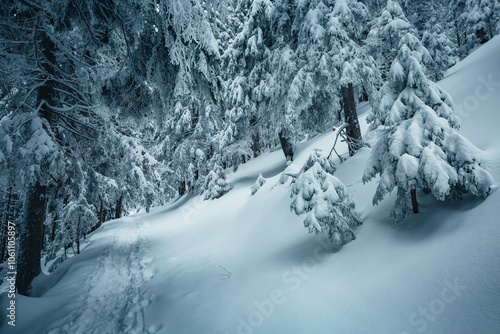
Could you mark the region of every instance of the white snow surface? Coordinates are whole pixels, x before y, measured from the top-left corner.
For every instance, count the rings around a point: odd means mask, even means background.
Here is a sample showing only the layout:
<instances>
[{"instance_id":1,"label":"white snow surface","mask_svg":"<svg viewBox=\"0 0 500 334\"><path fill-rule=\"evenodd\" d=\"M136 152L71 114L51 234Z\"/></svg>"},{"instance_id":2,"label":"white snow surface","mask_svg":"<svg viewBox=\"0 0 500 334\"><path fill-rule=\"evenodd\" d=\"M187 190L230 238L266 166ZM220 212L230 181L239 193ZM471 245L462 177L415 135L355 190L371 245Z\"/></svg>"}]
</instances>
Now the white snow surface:
<instances>
[{"instance_id":1,"label":"white snow surface","mask_svg":"<svg viewBox=\"0 0 500 334\"><path fill-rule=\"evenodd\" d=\"M371 206L378 180L363 185L361 180L370 149L365 148L338 166L335 174L351 191L364 224L355 230L357 239L339 249L328 248L326 240L307 233L300 218L290 211L290 177L285 184L279 183L281 172L297 173L315 147L329 154L335 133L328 133L296 145L295 161L287 168L282 152L277 150L254 159L227 176L234 188L221 198L211 201L188 195L151 212L108 222L88 237L88 244L81 254L66 261L51 275L38 277L35 283L35 297L17 296L16 328L7 325L5 316L0 332L30 334L51 333L171 333L175 334L234 333L496 333L500 333L500 222L498 218L500 193L496 190L500 177L500 37L496 37L449 71L447 76L440 84L454 99L462 125L460 132L481 149L486 166L495 179L494 191L486 200L467 197L460 202L438 201L431 195L418 194L421 213L405 220L402 225L395 225L389 215L395 196L388 196L377 206ZM251 196L251 187L260 173L267 181L255 195ZM369 107L363 104L359 109L362 131L366 131L365 115ZM5 292L1 297L2 309L7 304ZM412 171L409 163L404 172Z\"/></svg>"}]
</instances>

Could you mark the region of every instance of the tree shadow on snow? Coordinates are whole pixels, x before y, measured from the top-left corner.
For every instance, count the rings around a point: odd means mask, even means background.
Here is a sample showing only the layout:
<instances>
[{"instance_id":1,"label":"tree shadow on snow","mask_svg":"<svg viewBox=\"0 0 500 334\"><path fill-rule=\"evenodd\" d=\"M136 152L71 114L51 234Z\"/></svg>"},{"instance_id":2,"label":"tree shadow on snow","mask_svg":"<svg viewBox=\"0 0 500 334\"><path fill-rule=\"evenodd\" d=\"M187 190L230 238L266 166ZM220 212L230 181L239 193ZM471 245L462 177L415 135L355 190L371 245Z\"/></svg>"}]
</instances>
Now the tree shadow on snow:
<instances>
[{"instance_id":1,"label":"tree shadow on snow","mask_svg":"<svg viewBox=\"0 0 500 334\"><path fill-rule=\"evenodd\" d=\"M453 232L466 222L470 221L470 216L465 214L475 209L489 198L484 199L467 194L461 200L457 201L448 200L440 201L430 194L428 196L421 193L419 196L419 213L408 216L402 223L398 224L388 215L382 219L376 219L377 223L387 225L397 231L395 238L401 239L407 241L415 241L415 242Z\"/></svg>"},{"instance_id":2,"label":"tree shadow on snow","mask_svg":"<svg viewBox=\"0 0 500 334\"><path fill-rule=\"evenodd\" d=\"M279 261L286 265L297 265L312 264L308 262L320 262L326 260L329 256L338 252L342 249L343 246L334 246L325 236L321 236L309 234L310 235L301 239L294 243L288 243L274 255Z\"/></svg>"}]
</instances>

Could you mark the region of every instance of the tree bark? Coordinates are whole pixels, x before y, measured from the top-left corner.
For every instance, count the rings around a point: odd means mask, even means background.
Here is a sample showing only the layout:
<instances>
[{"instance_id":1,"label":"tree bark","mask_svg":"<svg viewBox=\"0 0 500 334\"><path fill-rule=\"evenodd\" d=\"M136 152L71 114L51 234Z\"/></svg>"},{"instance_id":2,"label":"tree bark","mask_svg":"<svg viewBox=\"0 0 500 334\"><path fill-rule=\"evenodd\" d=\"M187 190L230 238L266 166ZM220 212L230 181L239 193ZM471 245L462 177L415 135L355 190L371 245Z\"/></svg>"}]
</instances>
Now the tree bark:
<instances>
[{"instance_id":1,"label":"tree bark","mask_svg":"<svg viewBox=\"0 0 500 334\"><path fill-rule=\"evenodd\" d=\"M416 189L412 189L411 192L411 198L413 213L419 213L418 207L418 203L416 193Z\"/></svg>"},{"instance_id":2,"label":"tree bark","mask_svg":"<svg viewBox=\"0 0 500 334\"><path fill-rule=\"evenodd\" d=\"M16 283L19 294L25 295L29 295L30 286L33 279L41 273L40 259L42 247L43 235L43 225L45 217L45 200L47 187L41 184L37 181L34 185L30 185L27 190L24 214L23 229L20 236L18 264L17 269L17 278Z\"/></svg>"},{"instance_id":3,"label":"tree bark","mask_svg":"<svg viewBox=\"0 0 500 334\"><path fill-rule=\"evenodd\" d=\"M97 228L99 228L102 224L104 221L104 212L103 203L101 199L100 203L100 207L98 215L98 221Z\"/></svg>"},{"instance_id":4,"label":"tree bark","mask_svg":"<svg viewBox=\"0 0 500 334\"><path fill-rule=\"evenodd\" d=\"M348 142L349 155L353 156L359 148L359 143L362 139L362 137L357 114L353 85L350 82L348 85L342 87L342 92L344 111L345 122L350 125L346 129L349 141Z\"/></svg>"},{"instance_id":5,"label":"tree bark","mask_svg":"<svg viewBox=\"0 0 500 334\"><path fill-rule=\"evenodd\" d=\"M77 246L77 254L80 254L80 247L81 229L81 219L79 215L78 219L77 230L76 240Z\"/></svg>"},{"instance_id":6,"label":"tree bark","mask_svg":"<svg viewBox=\"0 0 500 334\"><path fill-rule=\"evenodd\" d=\"M122 217L122 196L120 196L120 197L117 201L116 207L115 218L117 218L117 219Z\"/></svg>"},{"instance_id":7,"label":"tree bark","mask_svg":"<svg viewBox=\"0 0 500 334\"><path fill-rule=\"evenodd\" d=\"M291 140L283 135L283 131L280 131L279 134L279 138L281 146L287 161L293 161L293 146Z\"/></svg>"},{"instance_id":8,"label":"tree bark","mask_svg":"<svg viewBox=\"0 0 500 334\"><path fill-rule=\"evenodd\" d=\"M460 35L459 28L457 20L456 15L457 14L453 13L453 17L455 30L456 33L457 45L459 47L461 46Z\"/></svg>"}]
</instances>

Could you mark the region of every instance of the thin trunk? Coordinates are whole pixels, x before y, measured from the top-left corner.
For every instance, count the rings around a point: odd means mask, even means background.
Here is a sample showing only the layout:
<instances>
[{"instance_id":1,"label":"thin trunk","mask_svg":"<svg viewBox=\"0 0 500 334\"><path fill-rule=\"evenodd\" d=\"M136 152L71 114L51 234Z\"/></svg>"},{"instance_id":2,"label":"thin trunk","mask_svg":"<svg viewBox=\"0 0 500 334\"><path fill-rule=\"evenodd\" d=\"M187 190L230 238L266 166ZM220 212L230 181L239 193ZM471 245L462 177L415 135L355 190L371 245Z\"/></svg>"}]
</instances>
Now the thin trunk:
<instances>
[{"instance_id":1,"label":"thin trunk","mask_svg":"<svg viewBox=\"0 0 500 334\"><path fill-rule=\"evenodd\" d=\"M121 218L122 216L122 197L121 195L117 202L116 207L115 218Z\"/></svg>"},{"instance_id":2,"label":"thin trunk","mask_svg":"<svg viewBox=\"0 0 500 334\"><path fill-rule=\"evenodd\" d=\"M51 235L51 241L54 241L55 239L57 228L58 215L56 213L53 220Z\"/></svg>"},{"instance_id":3,"label":"thin trunk","mask_svg":"<svg viewBox=\"0 0 500 334\"><path fill-rule=\"evenodd\" d=\"M344 111L345 122L350 125L346 129L347 134L348 138L348 143L349 155L353 156L359 148L359 143L362 139L362 137L357 114L353 85L350 82L348 85L342 87L342 92Z\"/></svg>"},{"instance_id":4,"label":"thin trunk","mask_svg":"<svg viewBox=\"0 0 500 334\"><path fill-rule=\"evenodd\" d=\"M461 45L460 36L458 24L455 13L453 13L454 24L456 33L457 45L459 48Z\"/></svg>"},{"instance_id":5,"label":"thin trunk","mask_svg":"<svg viewBox=\"0 0 500 334\"><path fill-rule=\"evenodd\" d=\"M293 146L291 140L283 135L283 131L280 131L279 134L279 138L281 146L287 161L293 161Z\"/></svg>"},{"instance_id":6,"label":"thin trunk","mask_svg":"<svg viewBox=\"0 0 500 334\"><path fill-rule=\"evenodd\" d=\"M80 254L80 247L81 229L81 225L80 227L81 222L81 218L79 217L78 216L77 231L76 239L77 249L77 254Z\"/></svg>"},{"instance_id":7,"label":"thin trunk","mask_svg":"<svg viewBox=\"0 0 500 334\"><path fill-rule=\"evenodd\" d=\"M178 189L179 196L183 196L186 192L186 183L185 181L181 181L179 186Z\"/></svg>"},{"instance_id":8,"label":"thin trunk","mask_svg":"<svg viewBox=\"0 0 500 334\"><path fill-rule=\"evenodd\" d=\"M43 238L43 226L45 215L45 200L47 187L42 185L37 181L35 185L30 185L27 190L26 199L24 207L24 213L23 230L20 236L20 245L17 274L17 279L16 283L19 294L28 295L31 282L41 271L40 260Z\"/></svg>"},{"instance_id":9,"label":"thin trunk","mask_svg":"<svg viewBox=\"0 0 500 334\"><path fill-rule=\"evenodd\" d=\"M412 189L411 192L411 198L413 213L419 213L418 207L418 203L416 193L416 189Z\"/></svg>"},{"instance_id":10,"label":"thin trunk","mask_svg":"<svg viewBox=\"0 0 500 334\"><path fill-rule=\"evenodd\" d=\"M103 203L101 199L100 203L100 207L98 215L98 223L97 228L99 228L102 224L104 220L104 214Z\"/></svg>"},{"instance_id":11,"label":"thin trunk","mask_svg":"<svg viewBox=\"0 0 500 334\"><path fill-rule=\"evenodd\" d=\"M252 146L253 156L256 157L257 157L260 152L260 142L259 133L257 133L252 135Z\"/></svg>"}]
</instances>

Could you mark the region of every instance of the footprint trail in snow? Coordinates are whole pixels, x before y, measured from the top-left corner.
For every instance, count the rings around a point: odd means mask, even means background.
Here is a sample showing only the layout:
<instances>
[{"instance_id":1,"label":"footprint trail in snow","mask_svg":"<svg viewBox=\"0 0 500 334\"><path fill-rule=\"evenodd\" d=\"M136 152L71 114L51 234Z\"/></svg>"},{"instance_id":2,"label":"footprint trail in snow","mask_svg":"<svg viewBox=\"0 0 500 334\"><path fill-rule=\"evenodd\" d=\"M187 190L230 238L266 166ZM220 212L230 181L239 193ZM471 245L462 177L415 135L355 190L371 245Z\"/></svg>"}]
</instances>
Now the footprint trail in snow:
<instances>
[{"instance_id":1,"label":"footprint trail in snow","mask_svg":"<svg viewBox=\"0 0 500 334\"><path fill-rule=\"evenodd\" d=\"M85 293L81 296L78 305L81 305L69 315L62 327L51 330L48 334L94 334L145 334L154 332L153 328L147 328L144 319L144 310L151 302L154 296L146 294L141 290L141 286L152 278L153 273L148 267L153 259L141 256L141 250L147 242L146 222L138 222L133 234L120 234L114 237L113 243L105 249L102 255L98 258L95 272L91 274L85 283Z\"/></svg>"}]
</instances>

